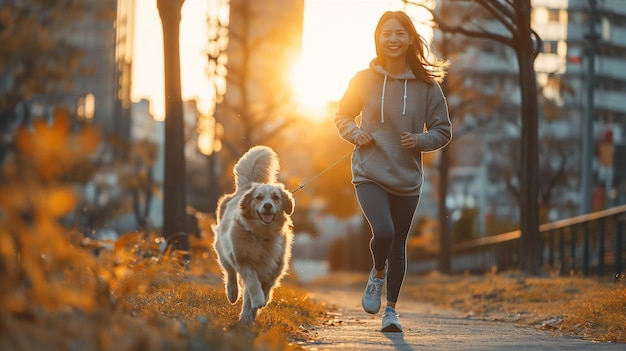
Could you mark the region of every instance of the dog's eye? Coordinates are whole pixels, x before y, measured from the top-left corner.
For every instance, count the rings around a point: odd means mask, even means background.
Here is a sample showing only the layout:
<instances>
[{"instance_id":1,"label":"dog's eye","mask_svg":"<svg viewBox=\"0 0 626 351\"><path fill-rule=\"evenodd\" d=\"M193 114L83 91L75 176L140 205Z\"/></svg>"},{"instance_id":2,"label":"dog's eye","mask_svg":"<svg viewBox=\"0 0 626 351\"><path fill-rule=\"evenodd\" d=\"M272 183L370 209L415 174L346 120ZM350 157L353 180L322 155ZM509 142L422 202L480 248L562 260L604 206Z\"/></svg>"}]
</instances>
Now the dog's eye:
<instances>
[{"instance_id":1,"label":"dog's eye","mask_svg":"<svg viewBox=\"0 0 626 351\"><path fill-rule=\"evenodd\" d=\"M263 200L264 196L260 194L256 196L256 200Z\"/></svg>"},{"instance_id":2,"label":"dog's eye","mask_svg":"<svg viewBox=\"0 0 626 351\"><path fill-rule=\"evenodd\" d=\"M278 201L280 198L281 197L277 194L272 194L272 198L274 201Z\"/></svg>"}]
</instances>

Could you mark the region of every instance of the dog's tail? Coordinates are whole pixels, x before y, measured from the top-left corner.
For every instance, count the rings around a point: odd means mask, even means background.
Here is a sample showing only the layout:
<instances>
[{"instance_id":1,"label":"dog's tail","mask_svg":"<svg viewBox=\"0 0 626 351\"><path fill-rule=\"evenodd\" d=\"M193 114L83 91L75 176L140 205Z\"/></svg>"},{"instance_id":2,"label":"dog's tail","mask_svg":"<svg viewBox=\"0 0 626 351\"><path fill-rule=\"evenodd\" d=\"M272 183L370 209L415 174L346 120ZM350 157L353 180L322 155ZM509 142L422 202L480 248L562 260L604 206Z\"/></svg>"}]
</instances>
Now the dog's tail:
<instances>
[{"instance_id":1,"label":"dog's tail","mask_svg":"<svg viewBox=\"0 0 626 351\"><path fill-rule=\"evenodd\" d=\"M234 172L237 188L242 188L251 183L251 182L266 183L276 183L279 170L279 160L277 155L274 150L266 146L254 146L241 157L234 168Z\"/></svg>"}]
</instances>

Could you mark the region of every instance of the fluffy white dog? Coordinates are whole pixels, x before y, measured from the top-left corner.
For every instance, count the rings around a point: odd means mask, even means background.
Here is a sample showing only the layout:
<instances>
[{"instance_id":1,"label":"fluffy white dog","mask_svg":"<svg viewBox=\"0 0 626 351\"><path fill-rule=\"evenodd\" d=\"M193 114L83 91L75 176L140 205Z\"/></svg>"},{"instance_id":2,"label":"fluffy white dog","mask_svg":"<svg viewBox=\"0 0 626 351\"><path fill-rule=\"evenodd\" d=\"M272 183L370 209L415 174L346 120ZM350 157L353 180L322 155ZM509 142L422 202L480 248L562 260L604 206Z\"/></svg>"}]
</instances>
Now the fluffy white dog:
<instances>
[{"instance_id":1,"label":"fluffy white dog","mask_svg":"<svg viewBox=\"0 0 626 351\"><path fill-rule=\"evenodd\" d=\"M277 180L279 161L275 151L266 146L254 146L239 159L234 168L235 191L220 198L217 208L217 223L212 227L215 234L214 248L223 271L228 300L233 304L238 300L240 283L243 291L243 303L239 321L252 324L256 318L258 310L263 307L271 300L272 290L278 285L288 269L293 238L291 215L295 205L293 197Z\"/></svg>"}]
</instances>

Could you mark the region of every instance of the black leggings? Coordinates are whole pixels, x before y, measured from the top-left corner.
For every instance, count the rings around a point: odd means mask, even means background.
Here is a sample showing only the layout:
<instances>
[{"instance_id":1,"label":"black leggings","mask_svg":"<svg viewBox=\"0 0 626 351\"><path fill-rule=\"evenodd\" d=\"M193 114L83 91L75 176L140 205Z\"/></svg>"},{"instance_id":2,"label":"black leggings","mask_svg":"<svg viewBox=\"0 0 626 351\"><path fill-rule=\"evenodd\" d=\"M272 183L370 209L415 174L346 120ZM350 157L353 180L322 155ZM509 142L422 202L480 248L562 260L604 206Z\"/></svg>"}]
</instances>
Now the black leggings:
<instances>
[{"instance_id":1,"label":"black leggings","mask_svg":"<svg viewBox=\"0 0 626 351\"><path fill-rule=\"evenodd\" d=\"M419 196L400 196L389 193L374 183L364 183L356 186L356 193L361 208L370 225L372 232L372 237L370 241L370 248L375 268L383 271L387 262L387 301L397 302L399 294L406 272L406 243L411 223L419 202Z\"/></svg>"}]
</instances>

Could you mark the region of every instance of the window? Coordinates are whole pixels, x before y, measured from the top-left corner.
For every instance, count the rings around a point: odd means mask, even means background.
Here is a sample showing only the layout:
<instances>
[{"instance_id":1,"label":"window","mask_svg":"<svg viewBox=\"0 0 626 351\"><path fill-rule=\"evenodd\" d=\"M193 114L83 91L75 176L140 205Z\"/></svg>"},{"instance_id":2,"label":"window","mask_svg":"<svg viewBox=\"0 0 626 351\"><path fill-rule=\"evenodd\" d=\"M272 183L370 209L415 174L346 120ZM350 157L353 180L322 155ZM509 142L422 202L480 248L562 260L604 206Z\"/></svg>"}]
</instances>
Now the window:
<instances>
[{"instance_id":1,"label":"window","mask_svg":"<svg viewBox=\"0 0 626 351\"><path fill-rule=\"evenodd\" d=\"M550 40L545 40L547 41L543 41L543 44L542 53L557 54L558 46L558 41Z\"/></svg>"},{"instance_id":2,"label":"window","mask_svg":"<svg viewBox=\"0 0 626 351\"><path fill-rule=\"evenodd\" d=\"M551 23L559 23L560 21L560 10L558 9L548 9L548 22Z\"/></svg>"}]
</instances>

